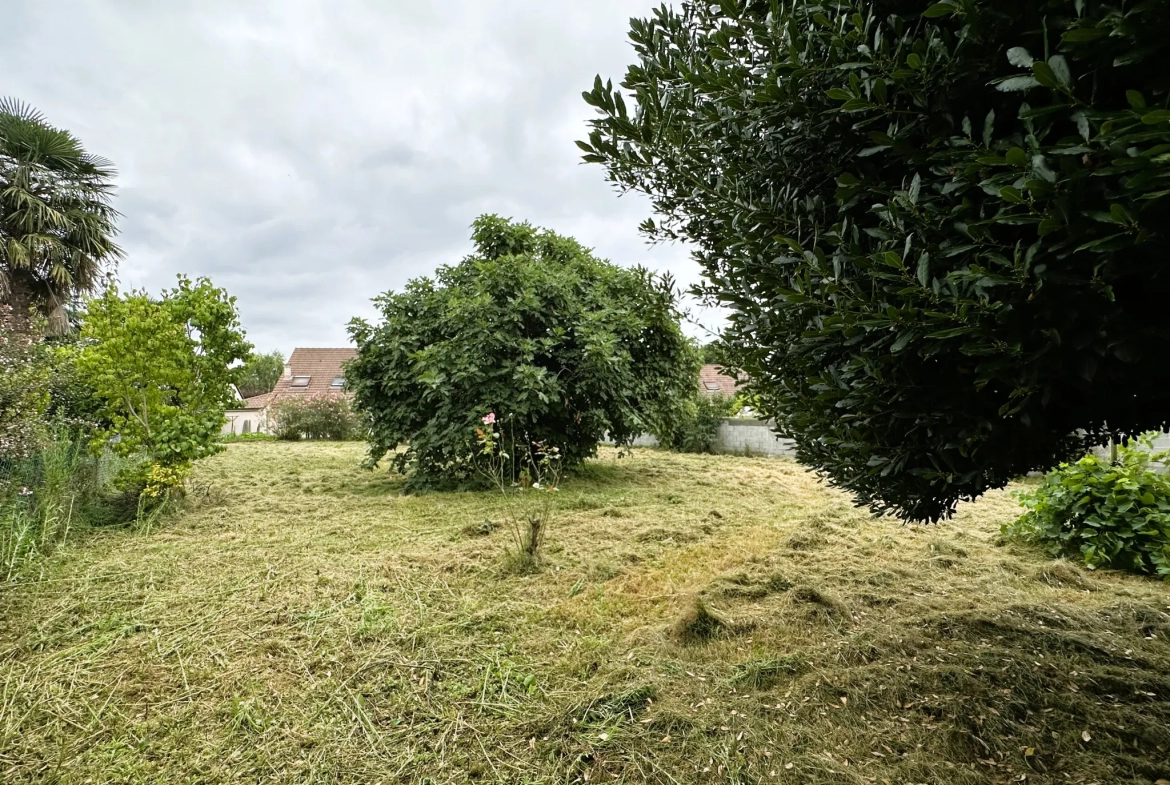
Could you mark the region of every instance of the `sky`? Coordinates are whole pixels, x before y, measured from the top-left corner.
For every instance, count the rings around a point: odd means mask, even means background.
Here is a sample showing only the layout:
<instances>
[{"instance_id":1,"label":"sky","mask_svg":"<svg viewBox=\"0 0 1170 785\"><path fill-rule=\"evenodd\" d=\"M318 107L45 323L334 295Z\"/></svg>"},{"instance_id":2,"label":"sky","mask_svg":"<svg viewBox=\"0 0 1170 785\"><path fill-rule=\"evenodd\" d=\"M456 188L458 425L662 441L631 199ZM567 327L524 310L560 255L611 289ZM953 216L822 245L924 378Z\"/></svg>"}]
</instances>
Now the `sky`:
<instances>
[{"instance_id":1,"label":"sky","mask_svg":"<svg viewBox=\"0 0 1170 785\"><path fill-rule=\"evenodd\" d=\"M629 17L648 15L656 0L173 0L0 0L0 96L19 98L80 137L88 150L112 160L118 169L119 242L127 253L118 270L119 286L158 292L173 285L176 274L205 275L237 297L243 325L259 351L349 344L345 326L351 317L377 318L370 298L461 259L470 251L469 226L476 216L490 211L573 236L617 264L669 271L683 286L698 281L698 268L683 245L648 246L636 227L651 211L641 194L617 195L599 165L583 165L574 140L585 138L593 110L580 98L597 74L619 81L634 56L627 39ZM720 325L720 313L693 305L694 320L687 332L701 338Z\"/></svg>"}]
</instances>

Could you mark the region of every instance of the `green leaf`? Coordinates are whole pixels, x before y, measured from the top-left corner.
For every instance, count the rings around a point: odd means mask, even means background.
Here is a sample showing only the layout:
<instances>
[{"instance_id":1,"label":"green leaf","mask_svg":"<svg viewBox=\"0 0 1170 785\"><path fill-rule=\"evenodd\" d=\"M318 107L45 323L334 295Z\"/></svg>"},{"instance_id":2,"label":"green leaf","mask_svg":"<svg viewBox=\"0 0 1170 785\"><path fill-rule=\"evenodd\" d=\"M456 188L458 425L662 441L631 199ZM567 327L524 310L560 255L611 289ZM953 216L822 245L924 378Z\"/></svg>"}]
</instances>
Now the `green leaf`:
<instances>
[{"instance_id":1,"label":"green leaf","mask_svg":"<svg viewBox=\"0 0 1170 785\"><path fill-rule=\"evenodd\" d=\"M1134 223L1133 217L1124 206L1118 203L1115 203L1110 206L1110 216L1113 222L1124 225L1129 225Z\"/></svg>"},{"instance_id":2,"label":"green leaf","mask_svg":"<svg viewBox=\"0 0 1170 785\"><path fill-rule=\"evenodd\" d=\"M1066 58L1062 55L1057 54L1048 59L1047 63L1051 71L1055 76L1060 85L1068 87L1072 84L1072 75Z\"/></svg>"},{"instance_id":3,"label":"green leaf","mask_svg":"<svg viewBox=\"0 0 1170 785\"><path fill-rule=\"evenodd\" d=\"M1146 113L1142 117L1142 123L1149 125L1153 125L1165 122L1170 122L1170 110L1161 109Z\"/></svg>"},{"instance_id":4,"label":"green leaf","mask_svg":"<svg viewBox=\"0 0 1170 785\"><path fill-rule=\"evenodd\" d=\"M1026 165L1028 161L1026 152L1022 148L1014 147L1007 152L1005 157L1008 164L1018 167L1022 167Z\"/></svg>"},{"instance_id":5,"label":"green leaf","mask_svg":"<svg viewBox=\"0 0 1170 785\"><path fill-rule=\"evenodd\" d=\"M887 101L887 86L884 80L879 78L874 82L872 90L873 94L881 104L885 104Z\"/></svg>"},{"instance_id":6,"label":"green leaf","mask_svg":"<svg viewBox=\"0 0 1170 785\"><path fill-rule=\"evenodd\" d=\"M1052 68L1049 64L1042 61L1037 61L1032 64L1033 74L1037 82L1044 87L1053 88L1059 84L1058 79Z\"/></svg>"},{"instance_id":7,"label":"green leaf","mask_svg":"<svg viewBox=\"0 0 1170 785\"><path fill-rule=\"evenodd\" d=\"M1026 202L1022 194L1017 188L1008 186L1009 187L1004 187L999 190L999 195L1007 201L1018 204L1022 204Z\"/></svg>"},{"instance_id":8,"label":"green leaf","mask_svg":"<svg viewBox=\"0 0 1170 785\"><path fill-rule=\"evenodd\" d=\"M957 9L950 3L944 2L940 2L934 4L927 8L923 15L928 18L937 18L947 16L954 13Z\"/></svg>"},{"instance_id":9,"label":"green leaf","mask_svg":"<svg viewBox=\"0 0 1170 785\"><path fill-rule=\"evenodd\" d=\"M989 147L993 139L995 116L995 112L992 108L988 113L985 118L982 137L984 146Z\"/></svg>"},{"instance_id":10,"label":"green leaf","mask_svg":"<svg viewBox=\"0 0 1170 785\"><path fill-rule=\"evenodd\" d=\"M1002 92L1021 92L1041 85L1037 79L1032 76L1018 76L1006 79L996 84L996 89Z\"/></svg>"},{"instance_id":11,"label":"green leaf","mask_svg":"<svg viewBox=\"0 0 1170 785\"><path fill-rule=\"evenodd\" d=\"M1146 102L1141 92L1134 90L1128 90L1126 93L1127 100L1131 108L1138 110L1146 108Z\"/></svg>"},{"instance_id":12,"label":"green leaf","mask_svg":"<svg viewBox=\"0 0 1170 785\"><path fill-rule=\"evenodd\" d=\"M1078 43L1092 41L1107 35L1107 30L1099 28L1080 28L1064 32L1061 39L1063 43Z\"/></svg>"},{"instance_id":13,"label":"green leaf","mask_svg":"<svg viewBox=\"0 0 1170 785\"><path fill-rule=\"evenodd\" d=\"M833 88L827 91L826 95L830 98L834 100L847 101L853 98L853 95L847 91L841 88Z\"/></svg>"},{"instance_id":14,"label":"green leaf","mask_svg":"<svg viewBox=\"0 0 1170 785\"><path fill-rule=\"evenodd\" d=\"M919 55L915 53L912 53L907 56L906 61L907 65L912 69L920 69L922 65L922 61Z\"/></svg>"},{"instance_id":15,"label":"green leaf","mask_svg":"<svg viewBox=\"0 0 1170 785\"><path fill-rule=\"evenodd\" d=\"M1020 47L1011 47L1007 53L1007 59L1012 65L1023 68L1030 68L1034 59L1027 49Z\"/></svg>"}]
</instances>

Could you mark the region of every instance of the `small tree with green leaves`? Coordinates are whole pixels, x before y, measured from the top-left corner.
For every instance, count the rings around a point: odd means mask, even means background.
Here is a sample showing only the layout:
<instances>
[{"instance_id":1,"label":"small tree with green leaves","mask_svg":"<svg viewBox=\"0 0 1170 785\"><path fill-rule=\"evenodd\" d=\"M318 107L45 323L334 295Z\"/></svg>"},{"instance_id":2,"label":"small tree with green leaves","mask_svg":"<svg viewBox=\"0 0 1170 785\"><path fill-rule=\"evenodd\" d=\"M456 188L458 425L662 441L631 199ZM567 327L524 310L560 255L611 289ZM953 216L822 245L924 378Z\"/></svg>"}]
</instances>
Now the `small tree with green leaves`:
<instances>
[{"instance_id":1,"label":"small tree with green leaves","mask_svg":"<svg viewBox=\"0 0 1170 785\"><path fill-rule=\"evenodd\" d=\"M180 275L177 287L154 299L141 291L121 295L114 287L88 302L82 333L84 344L77 361L80 370L104 404L103 416L109 423L96 434L95 446L110 446L121 455L142 457L141 472L164 484L177 485L191 462L224 449L216 441L227 408L232 404L235 373L229 366L247 357L250 349L238 321L235 299L203 277L193 282Z\"/></svg>"},{"instance_id":2,"label":"small tree with green leaves","mask_svg":"<svg viewBox=\"0 0 1170 785\"><path fill-rule=\"evenodd\" d=\"M383 319L377 326L355 319L349 329L359 352L346 368L346 384L370 430L370 466L404 443L407 449L393 454L394 467L410 476L411 487L453 483L483 484L477 462L483 454L473 434L487 411L507 423L516 451L507 464L517 471L536 444L558 449L560 464L568 471L593 454L606 433L619 445L677 415L694 388L698 370L698 353L681 331L673 284L644 270L623 268L599 259L573 239L493 216L483 216L474 223L475 252L457 265L440 268L435 277L412 280L403 291L376 298Z\"/></svg>"},{"instance_id":3,"label":"small tree with green leaves","mask_svg":"<svg viewBox=\"0 0 1170 785\"><path fill-rule=\"evenodd\" d=\"M619 187L648 193L658 218L643 225L652 238L689 240L708 280L705 293L732 310L723 339L750 380L762 411L796 442L799 457L876 510L927 521L951 514L958 503L1031 470L1046 469L1114 436L1161 428L1170 416L1170 326L1161 312L1170 297L1170 67L1170 2L911 0L723 0L679 3L630 22L636 58L619 90L598 78L585 99L600 112L583 150Z\"/></svg>"}]
</instances>

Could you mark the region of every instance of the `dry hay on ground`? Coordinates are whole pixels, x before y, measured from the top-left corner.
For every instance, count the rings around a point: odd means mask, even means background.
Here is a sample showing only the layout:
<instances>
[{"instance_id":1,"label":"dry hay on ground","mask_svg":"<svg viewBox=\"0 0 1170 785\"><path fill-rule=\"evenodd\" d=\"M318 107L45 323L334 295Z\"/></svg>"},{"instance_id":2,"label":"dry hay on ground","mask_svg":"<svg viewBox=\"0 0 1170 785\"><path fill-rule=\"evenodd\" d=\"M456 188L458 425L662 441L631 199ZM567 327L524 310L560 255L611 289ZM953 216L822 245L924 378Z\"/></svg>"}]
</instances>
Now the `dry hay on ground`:
<instances>
[{"instance_id":1,"label":"dry hay on ground","mask_svg":"<svg viewBox=\"0 0 1170 785\"><path fill-rule=\"evenodd\" d=\"M41 581L0 589L0 773L4 782L657 783L1150 783L1170 776L1170 588L1154 581L1083 569L999 542L998 526L1018 511L1007 493L991 494L939 527L910 527L865 516L790 461L638 451L625 459L607 451L561 491L542 570L530 575L509 574L503 555L509 536L497 498L473 492L402 497L398 478L359 470L360 445L241 443L201 465L197 482L211 486L206 498L148 534L105 530L76 541L46 565Z\"/></svg>"}]
</instances>

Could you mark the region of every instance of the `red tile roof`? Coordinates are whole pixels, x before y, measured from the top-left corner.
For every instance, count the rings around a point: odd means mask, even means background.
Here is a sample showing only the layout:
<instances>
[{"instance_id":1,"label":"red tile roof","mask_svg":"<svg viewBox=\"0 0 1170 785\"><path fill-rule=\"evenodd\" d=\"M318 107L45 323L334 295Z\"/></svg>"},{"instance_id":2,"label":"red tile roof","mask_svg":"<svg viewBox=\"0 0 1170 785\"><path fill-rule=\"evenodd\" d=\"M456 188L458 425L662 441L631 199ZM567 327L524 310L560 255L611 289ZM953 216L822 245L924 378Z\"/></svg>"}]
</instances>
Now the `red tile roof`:
<instances>
[{"instance_id":1,"label":"red tile roof","mask_svg":"<svg viewBox=\"0 0 1170 785\"><path fill-rule=\"evenodd\" d=\"M702 365L699 381L701 392L706 395L712 395L721 394L729 396L734 396L740 383L734 376L725 374L722 366L711 364Z\"/></svg>"},{"instance_id":2,"label":"red tile roof","mask_svg":"<svg viewBox=\"0 0 1170 785\"><path fill-rule=\"evenodd\" d=\"M273 396L271 392L243 399L242 403L234 408L240 410L257 410L264 409L268 404Z\"/></svg>"},{"instance_id":3,"label":"red tile roof","mask_svg":"<svg viewBox=\"0 0 1170 785\"><path fill-rule=\"evenodd\" d=\"M269 394L270 398L265 405L281 398L320 395L343 395L339 388L332 386L332 379L343 376L343 363L356 356L356 350L351 348L295 348L286 365L285 372ZM292 387L293 378L310 376L307 387Z\"/></svg>"}]
</instances>

